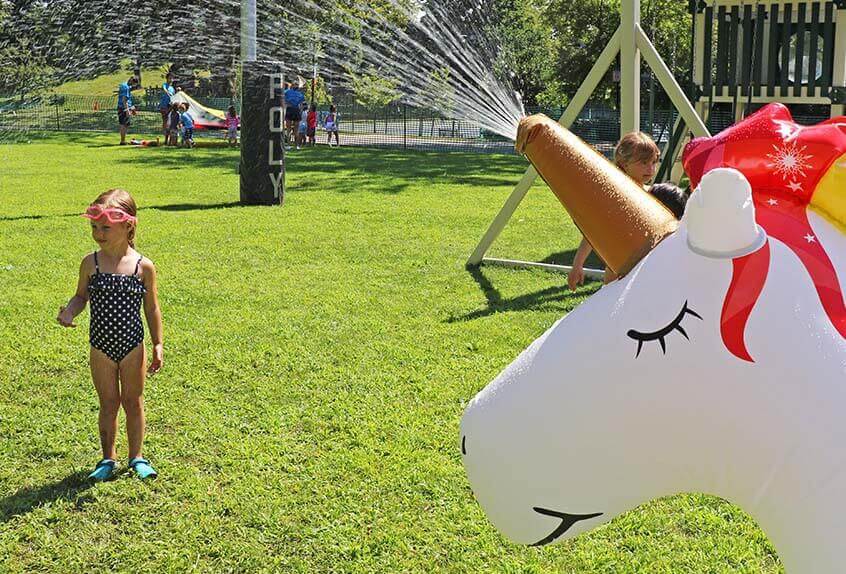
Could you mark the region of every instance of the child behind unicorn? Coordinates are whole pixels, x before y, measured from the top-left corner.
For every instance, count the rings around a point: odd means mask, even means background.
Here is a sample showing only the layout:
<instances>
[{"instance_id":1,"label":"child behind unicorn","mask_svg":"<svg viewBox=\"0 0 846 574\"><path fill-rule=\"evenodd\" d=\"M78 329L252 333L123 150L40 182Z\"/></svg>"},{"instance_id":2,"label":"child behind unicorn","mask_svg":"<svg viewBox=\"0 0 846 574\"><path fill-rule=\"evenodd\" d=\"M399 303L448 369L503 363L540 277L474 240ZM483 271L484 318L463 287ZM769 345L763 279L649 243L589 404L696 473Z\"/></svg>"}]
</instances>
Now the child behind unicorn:
<instances>
[{"instance_id":1,"label":"child behind unicorn","mask_svg":"<svg viewBox=\"0 0 846 574\"><path fill-rule=\"evenodd\" d=\"M632 132L625 135L616 146L614 153L614 164L638 184L648 191L648 184L655 175L660 156L660 150L650 136L641 132ZM590 243L583 237L575 255L572 268L567 277L569 290L575 290L584 280L584 263L592 251ZM609 269L605 269L605 283L617 279L616 275ZM660 201L662 197L657 197Z\"/></svg>"}]
</instances>

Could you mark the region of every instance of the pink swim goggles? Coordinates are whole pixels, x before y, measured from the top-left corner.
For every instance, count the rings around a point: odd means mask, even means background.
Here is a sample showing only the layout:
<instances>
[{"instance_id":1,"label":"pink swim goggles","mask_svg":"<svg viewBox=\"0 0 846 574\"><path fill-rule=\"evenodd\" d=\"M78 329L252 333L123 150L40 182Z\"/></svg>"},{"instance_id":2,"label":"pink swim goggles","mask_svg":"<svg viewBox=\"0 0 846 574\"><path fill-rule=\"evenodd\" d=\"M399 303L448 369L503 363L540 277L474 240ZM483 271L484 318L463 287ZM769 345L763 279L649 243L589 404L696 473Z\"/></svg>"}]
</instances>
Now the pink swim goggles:
<instances>
[{"instance_id":1,"label":"pink swim goggles","mask_svg":"<svg viewBox=\"0 0 846 574\"><path fill-rule=\"evenodd\" d=\"M86 211L82 216L92 220L97 220L105 217L110 223L115 224L125 222L137 223L137 218L129 214L120 208L112 207L105 208L98 204L93 204L88 207Z\"/></svg>"}]
</instances>

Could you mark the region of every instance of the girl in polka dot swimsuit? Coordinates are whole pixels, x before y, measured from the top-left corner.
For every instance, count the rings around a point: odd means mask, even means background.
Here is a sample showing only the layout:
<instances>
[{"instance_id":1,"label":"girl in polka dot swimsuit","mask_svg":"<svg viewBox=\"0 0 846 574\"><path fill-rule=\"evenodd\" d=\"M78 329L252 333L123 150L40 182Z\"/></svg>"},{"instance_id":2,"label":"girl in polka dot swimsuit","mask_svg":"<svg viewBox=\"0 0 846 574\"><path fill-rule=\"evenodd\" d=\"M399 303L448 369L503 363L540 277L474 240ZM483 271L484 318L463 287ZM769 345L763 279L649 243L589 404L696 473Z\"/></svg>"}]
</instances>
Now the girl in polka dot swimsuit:
<instances>
[{"instance_id":1,"label":"girl in polka dot swimsuit","mask_svg":"<svg viewBox=\"0 0 846 574\"><path fill-rule=\"evenodd\" d=\"M92 234L101 249L85 257L81 264L77 290L66 306L61 308L57 320L64 327L75 327L74 318L91 302L90 337L90 363L92 376L99 399L99 431L103 457L89 477L97 482L114 476L117 463L115 447L118 411L123 405L129 449L129 466L141 478L154 478L157 473L141 453L145 430L145 419L143 395L146 374L159 372L163 363L162 321L157 298L156 271L152 262L134 250L134 240L137 221L135 202L129 193L120 189L112 189L100 195L89 207L83 216L91 220ZM153 344L151 361L147 368L143 326L140 314L142 303Z\"/></svg>"}]
</instances>

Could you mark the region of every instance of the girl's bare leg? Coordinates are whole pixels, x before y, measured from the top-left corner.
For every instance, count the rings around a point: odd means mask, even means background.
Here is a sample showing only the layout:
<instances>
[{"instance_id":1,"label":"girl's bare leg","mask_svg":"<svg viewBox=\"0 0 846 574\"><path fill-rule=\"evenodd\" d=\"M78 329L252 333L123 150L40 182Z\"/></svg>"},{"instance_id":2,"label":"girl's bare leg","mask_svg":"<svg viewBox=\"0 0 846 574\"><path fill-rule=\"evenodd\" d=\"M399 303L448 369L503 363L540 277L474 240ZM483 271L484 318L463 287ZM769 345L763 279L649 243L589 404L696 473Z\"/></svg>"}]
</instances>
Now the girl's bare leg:
<instances>
[{"instance_id":1,"label":"girl's bare leg","mask_svg":"<svg viewBox=\"0 0 846 574\"><path fill-rule=\"evenodd\" d=\"M121 402L118 378L118 365L102 352L92 347L90 353L90 364L93 382L98 395L99 403L99 415L98 420L99 434L103 458L108 459L116 459L115 443L117 431L117 417Z\"/></svg>"},{"instance_id":2,"label":"girl's bare leg","mask_svg":"<svg viewBox=\"0 0 846 574\"><path fill-rule=\"evenodd\" d=\"M143 393L146 374L146 355L144 343L140 344L121 360L119 367L121 390L120 401L125 412L129 454L129 460L141 456L143 442L145 430L145 419Z\"/></svg>"}]
</instances>

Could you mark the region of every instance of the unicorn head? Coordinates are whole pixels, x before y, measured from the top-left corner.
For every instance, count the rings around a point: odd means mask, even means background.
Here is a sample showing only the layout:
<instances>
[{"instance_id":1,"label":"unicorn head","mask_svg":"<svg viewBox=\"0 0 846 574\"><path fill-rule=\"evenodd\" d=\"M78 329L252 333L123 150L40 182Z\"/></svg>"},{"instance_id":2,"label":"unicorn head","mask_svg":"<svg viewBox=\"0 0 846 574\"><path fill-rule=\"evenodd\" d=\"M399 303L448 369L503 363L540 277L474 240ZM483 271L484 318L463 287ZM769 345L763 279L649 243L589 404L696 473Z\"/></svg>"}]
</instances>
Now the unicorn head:
<instances>
[{"instance_id":1,"label":"unicorn head","mask_svg":"<svg viewBox=\"0 0 846 574\"><path fill-rule=\"evenodd\" d=\"M846 275L846 239L842 226L843 191L829 187L846 176L846 124L831 122L809 129L794 125L783 106L771 106L714 138L692 142L684 159L695 188L680 226L634 263L623 278L606 286L550 328L469 403L461 423L462 456L474 494L493 523L507 536L518 543L542 545L572 537L656 497L687 491L712 493L738 503L754 517L774 541L788 572L841 572L840 545L846 534L846 315L841 287ZM780 186L776 166L787 165L779 152L789 145L805 154L803 189L817 190L800 197L787 185L797 181L796 164ZM828 211L820 215L812 199L822 192ZM552 187L554 175L526 151ZM567 171L569 162L549 162L554 169ZM769 149L755 160L755 146ZM608 243L589 236L595 247ZM815 145L828 138L827 150Z\"/></svg>"}]
</instances>

